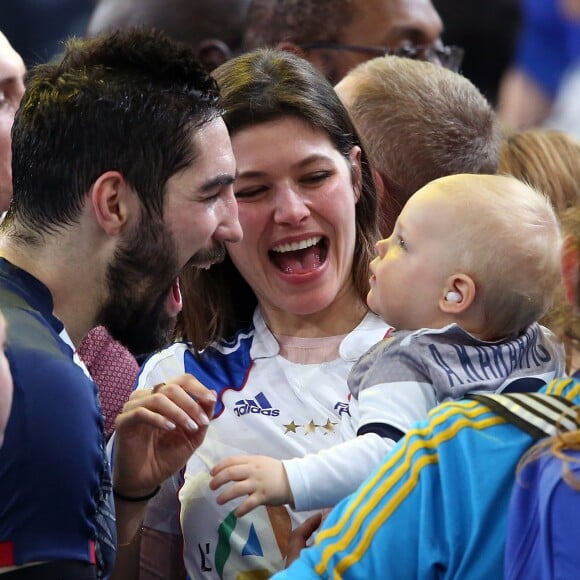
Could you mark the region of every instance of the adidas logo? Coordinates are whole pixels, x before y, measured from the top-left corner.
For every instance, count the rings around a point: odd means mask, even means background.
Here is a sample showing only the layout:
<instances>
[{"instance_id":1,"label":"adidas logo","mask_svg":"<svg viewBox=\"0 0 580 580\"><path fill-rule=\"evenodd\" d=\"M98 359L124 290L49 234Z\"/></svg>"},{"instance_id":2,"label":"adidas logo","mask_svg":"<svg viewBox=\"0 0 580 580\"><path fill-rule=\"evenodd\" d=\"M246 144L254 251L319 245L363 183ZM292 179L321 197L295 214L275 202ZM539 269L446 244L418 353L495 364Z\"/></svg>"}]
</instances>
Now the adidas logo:
<instances>
[{"instance_id":1,"label":"adidas logo","mask_svg":"<svg viewBox=\"0 0 580 580\"><path fill-rule=\"evenodd\" d=\"M267 398L263 393L259 393L254 399L243 399L236 402L235 405L234 411L237 416L243 416L249 414L258 414L275 417L279 416L280 412L278 409L273 409L272 406Z\"/></svg>"}]
</instances>

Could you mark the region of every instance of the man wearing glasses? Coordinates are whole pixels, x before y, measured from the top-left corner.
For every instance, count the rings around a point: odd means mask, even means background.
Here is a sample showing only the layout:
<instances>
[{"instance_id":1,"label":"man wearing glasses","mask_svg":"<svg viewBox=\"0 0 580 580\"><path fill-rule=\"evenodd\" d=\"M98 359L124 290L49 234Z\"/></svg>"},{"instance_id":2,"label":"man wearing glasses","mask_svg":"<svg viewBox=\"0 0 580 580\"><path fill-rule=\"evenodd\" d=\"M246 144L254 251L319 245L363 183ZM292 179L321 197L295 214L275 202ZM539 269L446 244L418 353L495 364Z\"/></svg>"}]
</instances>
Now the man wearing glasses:
<instances>
[{"instance_id":1,"label":"man wearing glasses","mask_svg":"<svg viewBox=\"0 0 580 580\"><path fill-rule=\"evenodd\" d=\"M259 47L274 46L295 52L312 62L334 84L343 78L347 72L360 63L375 57L391 54L435 62L455 71L459 69L463 53L461 48L443 46L440 39L443 26L440 18L430 0L253 0L249 9L245 38L245 48L249 50Z\"/></svg>"}]
</instances>

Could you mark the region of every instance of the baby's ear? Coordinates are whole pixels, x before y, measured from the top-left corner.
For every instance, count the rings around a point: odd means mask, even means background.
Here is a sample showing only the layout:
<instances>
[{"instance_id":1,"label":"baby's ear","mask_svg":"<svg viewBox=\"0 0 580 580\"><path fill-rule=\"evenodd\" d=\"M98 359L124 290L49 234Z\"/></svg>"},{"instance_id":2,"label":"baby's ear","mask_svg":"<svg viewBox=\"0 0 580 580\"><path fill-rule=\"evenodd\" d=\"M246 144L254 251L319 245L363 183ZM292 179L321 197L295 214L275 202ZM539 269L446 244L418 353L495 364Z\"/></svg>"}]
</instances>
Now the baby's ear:
<instances>
[{"instance_id":1,"label":"baby's ear","mask_svg":"<svg viewBox=\"0 0 580 580\"><path fill-rule=\"evenodd\" d=\"M448 278L439 302L439 306L442 312L450 314L459 314L467 310L475 300L476 290L475 282L469 275L463 274L454 274Z\"/></svg>"}]
</instances>

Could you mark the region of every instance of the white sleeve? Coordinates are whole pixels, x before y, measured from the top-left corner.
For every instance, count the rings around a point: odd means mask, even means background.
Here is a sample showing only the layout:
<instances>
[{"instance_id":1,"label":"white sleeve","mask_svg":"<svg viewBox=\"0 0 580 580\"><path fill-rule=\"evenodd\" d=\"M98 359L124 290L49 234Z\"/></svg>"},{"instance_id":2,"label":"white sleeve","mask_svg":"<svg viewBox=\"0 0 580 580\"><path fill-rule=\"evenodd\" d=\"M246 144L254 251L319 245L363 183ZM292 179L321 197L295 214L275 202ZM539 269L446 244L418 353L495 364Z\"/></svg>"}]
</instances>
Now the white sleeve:
<instances>
[{"instance_id":1,"label":"white sleeve","mask_svg":"<svg viewBox=\"0 0 580 580\"><path fill-rule=\"evenodd\" d=\"M189 349L185 343L176 343L152 355L143 365L137 379L136 389L151 388L155 385L185 374L184 359L184 353Z\"/></svg>"},{"instance_id":2,"label":"white sleeve","mask_svg":"<svg viewBox=\"0 0 580 580\"><path fill-rule=\"evenodd\" d=\"M431 384L412 381L377 384L364 390L359 393L359 420L358 433L374 432L383 437L390 437L398 440L417 421L425 419L429 411L437 405L436 394ZM399 432L398 437L395 432Z\"/></svg>"},{"instance_id":3,"label":"white sleeve","mask_svg":"<svg viewBox=\"0 0 580 580\"><path fill-rule=\"evenodd\" d=\"M359 436L331 448L299 458L283 461L294 501L294 508L301 511L334 506L339 501L357 489L401 437L416 421L425 419L429 411L437 404L435 392L431 384L408 381L379 384L361 391L358 401L351 401L350 409L353 414L353 422L358 425Z\"/></svg>"},{"instance_id":4,"label":"white sleeve","mask_svg":"<svg viewBox=\"0 0 580 580\"><path fill-rule=\"evenodd\" d=\"M346 496L355 491L381 461L395 444L392 440L382 438L374 433L368 433L327 449L322 450L315 454L308 454L303 457L283 461L294 500L294 507L297 511L317 509L333 506Z\"/></svg>"}]
</instances>

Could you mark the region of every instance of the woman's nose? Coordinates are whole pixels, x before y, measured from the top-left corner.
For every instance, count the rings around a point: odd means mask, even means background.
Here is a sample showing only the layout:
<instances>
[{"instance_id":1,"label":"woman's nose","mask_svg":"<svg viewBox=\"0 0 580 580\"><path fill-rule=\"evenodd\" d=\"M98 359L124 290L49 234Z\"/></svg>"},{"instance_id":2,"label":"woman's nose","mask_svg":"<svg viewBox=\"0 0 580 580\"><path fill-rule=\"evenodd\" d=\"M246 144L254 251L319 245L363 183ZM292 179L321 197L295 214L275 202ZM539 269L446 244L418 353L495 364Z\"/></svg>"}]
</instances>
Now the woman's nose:
<instances>
[{"instance_id":1,"label":"woman's nose","mask_svg":"<svg viewBox=\"0 0 580 580\"><path fill-rule=\"evenodd\" d=\"M277 191L276 196L275 221L279 223L299 223L306 217L310 215L310 210L303 196L290 186L285 186Z\"/></svg>"}]
</instances>

